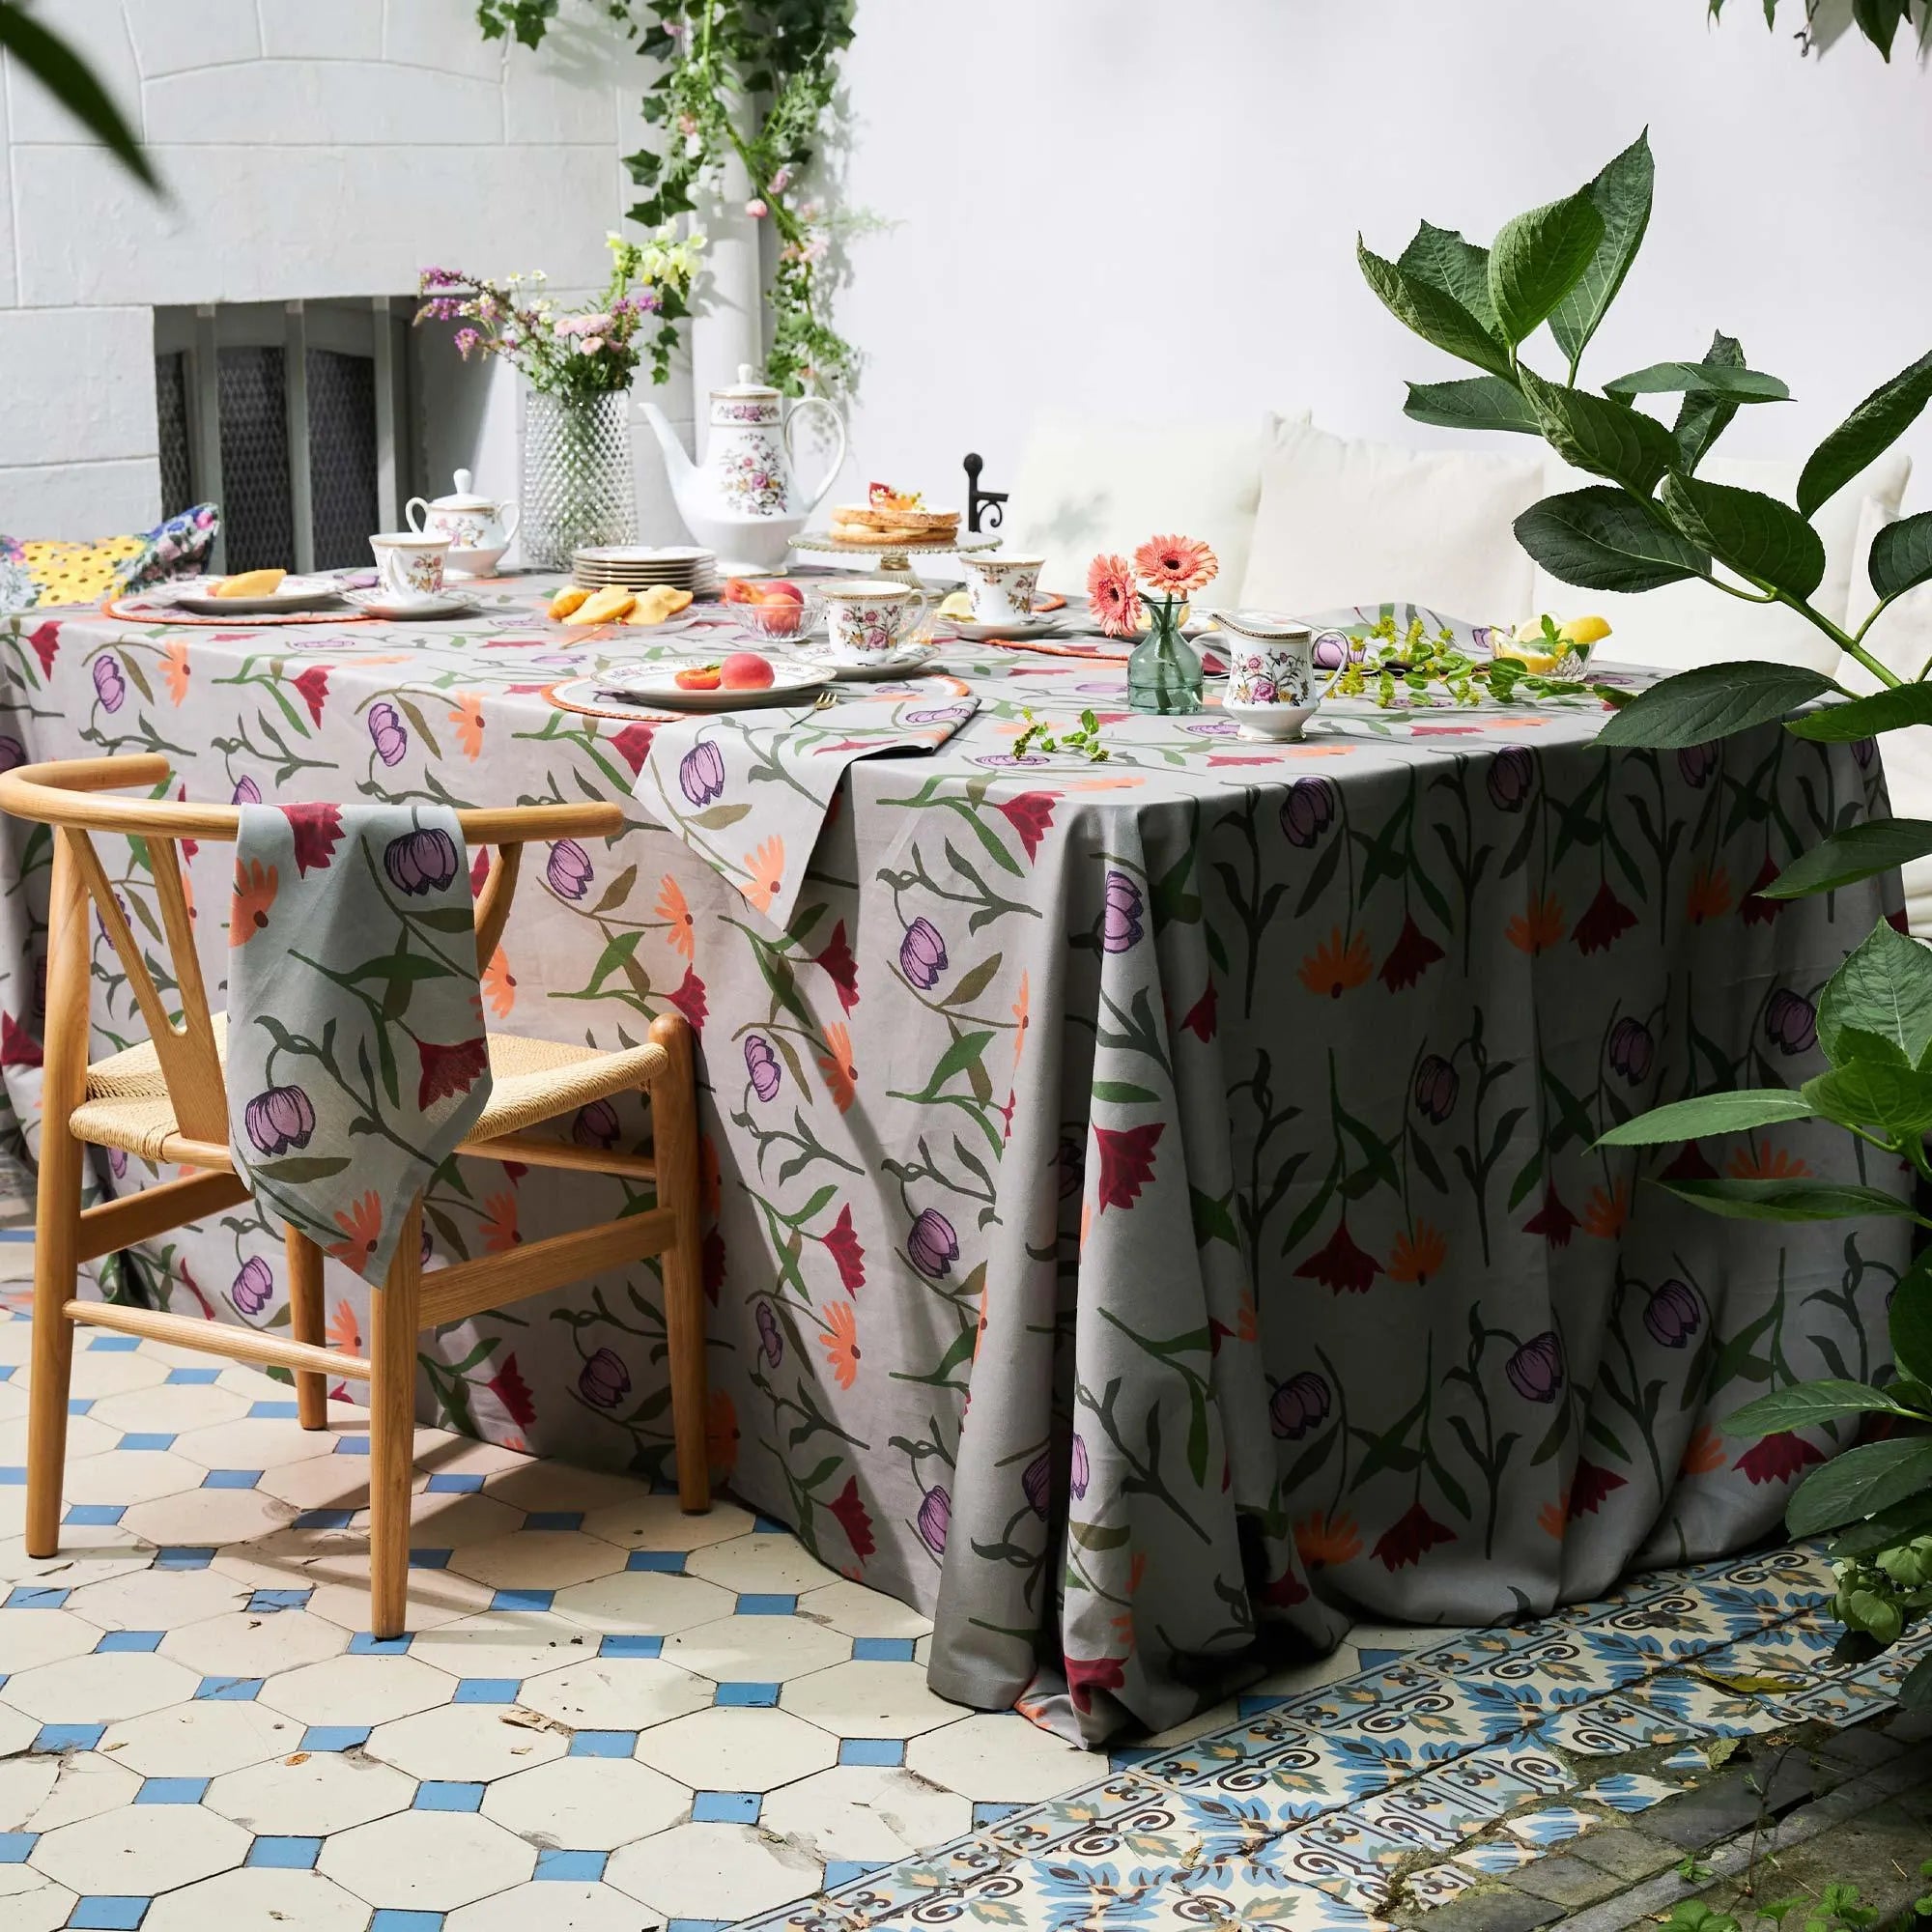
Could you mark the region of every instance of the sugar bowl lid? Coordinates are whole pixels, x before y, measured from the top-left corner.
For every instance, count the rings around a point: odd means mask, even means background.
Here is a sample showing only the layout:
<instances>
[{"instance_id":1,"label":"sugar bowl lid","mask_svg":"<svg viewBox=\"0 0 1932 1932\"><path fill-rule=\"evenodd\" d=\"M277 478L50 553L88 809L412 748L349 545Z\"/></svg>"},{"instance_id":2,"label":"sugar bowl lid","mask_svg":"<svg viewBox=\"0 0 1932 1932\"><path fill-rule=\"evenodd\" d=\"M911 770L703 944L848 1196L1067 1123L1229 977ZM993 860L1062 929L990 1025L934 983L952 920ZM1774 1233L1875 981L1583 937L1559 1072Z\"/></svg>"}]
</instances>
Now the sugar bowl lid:
<instances>
[{"instance_id":1,"label":"sugar bowl lid","mask_svg":"<svg viewBox=\"0 0 1932 1932\"><path fill-rule=\"evenodd\" d=\"M1217 611L1214 614L1221 628L1259 641L1286 641L1312 637L1316 628L1305 619L1283 612L1250 609Z\"/></svg>"},{"instance_id":2,"label":"sugar bowl lid","mask_svg":"<svg viewBox=\"0 0 1932 1932\"><path fill-rule=\"evenodd\" d=\"M742 399L775 399L780 393L777 388L756 380L757 373L753 364L739 364L737 384L709 391L713 397Z\"/></svg>"},{"instance_id":3,"label":"sugar bowl lid","mask_svg":"<svg viewBox=\"0 0 1932 1932\"><path fill-rule=\"evenodd\" d=\"M430 508L457 511L491 511L497 508L495 500L475 493L473 487L473 472L468 469L457 469L453 477L455 488L454 493L433 499Z\"/></svg>"}]
</instances>

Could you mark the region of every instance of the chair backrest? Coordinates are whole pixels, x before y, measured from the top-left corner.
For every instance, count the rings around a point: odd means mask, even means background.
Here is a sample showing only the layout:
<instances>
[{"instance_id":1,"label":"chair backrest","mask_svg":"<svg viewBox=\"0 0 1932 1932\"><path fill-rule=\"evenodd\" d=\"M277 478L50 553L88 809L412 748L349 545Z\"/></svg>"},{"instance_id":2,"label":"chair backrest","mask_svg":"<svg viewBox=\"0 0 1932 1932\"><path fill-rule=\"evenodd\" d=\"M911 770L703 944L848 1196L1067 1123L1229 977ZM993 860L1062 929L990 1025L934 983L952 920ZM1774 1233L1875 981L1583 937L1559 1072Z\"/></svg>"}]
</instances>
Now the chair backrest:
<instances>
[{"instance_id":1,"label":"chair backrest","mask_svg":"<svg viewBox=\"0 0 1932 1932\"><path fill-rule=\"evenodd\" d=\"M213 1029L195 948L179 850L182 839L232 844L240 835L241 808L158 799L101 798L95 794L120 787L165 787L171 776L168 760L157 753L26 764L0 775L0 810L54 827L57 843L76 867L118 954L145 1020L183 1136L220 1144L228 1139L226 1098ZM616 804L589 803L461 810L457 816L468 846L495 847L496 855L476 906L478 964L486 967L501 937L525 842L611 836L623 828L624 813ZM91 838L95 832L118 833L142 842L159 904L166 955L180 1001L180 1015L170 1015ZM73 958L56 958L49 948L49 1000L57 975L86 975L86 948Z\"/></svg>"}]
</instances>

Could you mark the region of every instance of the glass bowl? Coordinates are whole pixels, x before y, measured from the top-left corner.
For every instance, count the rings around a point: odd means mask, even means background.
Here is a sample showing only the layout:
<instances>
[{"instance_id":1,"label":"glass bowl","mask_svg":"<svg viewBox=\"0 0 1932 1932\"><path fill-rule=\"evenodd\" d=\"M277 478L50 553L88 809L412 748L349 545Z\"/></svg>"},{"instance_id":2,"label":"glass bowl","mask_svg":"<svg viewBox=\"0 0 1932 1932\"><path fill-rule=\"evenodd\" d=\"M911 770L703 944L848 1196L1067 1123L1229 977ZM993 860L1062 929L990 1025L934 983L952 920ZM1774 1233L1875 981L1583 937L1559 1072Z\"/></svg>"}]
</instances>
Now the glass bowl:
<instances>
[{"instance_id":1,"label":"glass bowl","mask_svg":"<svg viewBox=\"0 0 1932 1932\"><path fill-rule=\"evenodd\" d=\"M746 643L760 647L783 646L804 641L818 631L823 615L823 600L810 595L800 604L787 599L774 599L768 602L740 604L727 607L736 624L739 638Z\"/></svg>"}]
</instances>

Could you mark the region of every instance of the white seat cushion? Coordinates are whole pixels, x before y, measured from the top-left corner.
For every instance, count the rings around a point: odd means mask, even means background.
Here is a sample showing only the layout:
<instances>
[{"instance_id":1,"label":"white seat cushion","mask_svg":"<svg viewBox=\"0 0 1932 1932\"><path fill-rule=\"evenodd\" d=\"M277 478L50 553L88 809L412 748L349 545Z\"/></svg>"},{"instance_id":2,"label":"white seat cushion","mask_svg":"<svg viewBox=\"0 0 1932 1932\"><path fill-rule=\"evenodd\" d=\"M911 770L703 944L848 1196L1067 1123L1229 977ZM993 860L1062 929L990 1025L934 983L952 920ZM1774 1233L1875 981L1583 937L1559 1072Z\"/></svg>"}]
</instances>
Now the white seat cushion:
<instances>
[{"instance_id":1,"label":"white seat cushion","mask_svg":"<svg viewBox=\"0 0 1932 1932\"><path fill-rule=\"evenodd\" d=\"M1158 425L1122 422L1115 416L1048 412L1036 422L1013 479L1001 533L1009 552L1044 554L1041 588L1084 597L1088 566L1097 553L1127 554L1153 535L1187 534L1208 542L1220 560L1220 576L1197 601L1208 609L1233 603L1245 570L1258 499L1263 434L1275 417Z\"/></svg>"},{"instance_id":2,"label":"white seat cushion","mask_svg":"<svg viewBox=\"0 0 1932 1932\"><path fill-rule=\"evenodd\" d=\"M1282 423L1263 453L1261 504L1239 601L1244 606L1304 613L1391 600L1407 600L1474 623L1515 622L1529 611L1532 569L1510 526L1543 493L1541 446L1521 440L1520 449L1415 449L1339 437L1310 425Z\"/></svg>"},{"instance_id":3,"label":"white seat cushion","mask_svg":"<svg viewBox=\"0 0 1932 1932\"><path fill-rule=\"evenodd\" d=\"M1743 602L1696 582L1640 594L1616 594L1569 586L1538 567L1534 577L1534 609L1562 617L1598 613L1611 623L1612 637L1597 648L1600 661L1685 669L1715 663L1753 660L1802 665L1830 673L1836 668L1838 649L1827 636L1790 610ZM1849 605L1861 501L1869 495L1894 516L1910 473L1910 457L1889 451L1831 498L1811 520L1826 547L1827 572L1811 601L1833 622L1842 622ZM1712 458L1699 467L1701 480L1757 491L1793 503L1803 462ZM1547 458L1547 494L1568 493L1602 481L1570 469L1552 454Z\"/></svg>"}]
</instances>

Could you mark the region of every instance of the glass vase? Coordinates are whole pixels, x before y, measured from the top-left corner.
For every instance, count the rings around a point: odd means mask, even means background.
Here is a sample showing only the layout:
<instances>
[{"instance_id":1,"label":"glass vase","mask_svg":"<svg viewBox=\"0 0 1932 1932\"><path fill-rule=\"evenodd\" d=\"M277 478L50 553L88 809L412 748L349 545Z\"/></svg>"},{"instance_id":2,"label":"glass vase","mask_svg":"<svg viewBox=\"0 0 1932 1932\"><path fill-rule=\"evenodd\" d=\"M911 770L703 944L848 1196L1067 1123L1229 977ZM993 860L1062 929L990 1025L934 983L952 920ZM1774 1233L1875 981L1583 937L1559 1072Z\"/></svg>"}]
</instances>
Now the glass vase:
<instances>
[{"instance_id":1,"label":"glass vase","mask_svg":"<svg viewBox=\"0 0 1932 1932\"><path fill-rule=\"evenodd\" d=\"M525 395L522 454L523 474L521 540L526 563L540 569L570 569L573 552L582 546L636 541L636 511L630 438L628 391L611 391L579 397L531 390Z\"/></svg>"},{"instance_id":2,"label":"glass vase","mask_svg":"<svg viewBox=\"0 0 1932 1932\"><path fill-rule=\"evenodd\" d=\"M1163 714L1194 713L1202 710L1204 675L1201 657L1181 633L1178 599L1147 600L1144 607L1151 619L1151 627L1130 654L1127 667L1128 696L1132 710Z\"/></svg>"}]
</instances>

